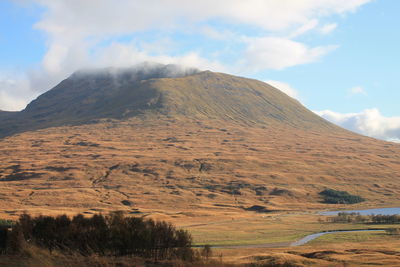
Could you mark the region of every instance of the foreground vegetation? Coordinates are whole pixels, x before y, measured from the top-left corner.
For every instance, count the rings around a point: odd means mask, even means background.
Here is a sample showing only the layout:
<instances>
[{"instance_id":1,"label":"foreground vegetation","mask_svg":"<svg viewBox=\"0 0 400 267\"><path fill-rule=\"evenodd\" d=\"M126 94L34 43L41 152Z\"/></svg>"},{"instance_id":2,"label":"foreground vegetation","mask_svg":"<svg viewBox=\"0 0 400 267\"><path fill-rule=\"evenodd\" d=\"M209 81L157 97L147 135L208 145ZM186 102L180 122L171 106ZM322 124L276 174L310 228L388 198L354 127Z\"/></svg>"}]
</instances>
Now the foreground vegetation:
<instances>
[{"instance_id":1,"label":"foreground vegetation","mask_svg":"<svg viewBox=\"0 0 400 267\"><path fill-rule=\"evenodd\" d=\"M180 266L201 266L205 267L220 266L310 266L335 266L339 262L347 263L351 266L383 262L388 265L399 266L400 262L400 252L398 248L400 240L397 235L389 234L382 231L374 232L349 233L337 233L321 237L304 246L271 248L252 246L237 248L222 247L218 248L190 247L193 257L189 259L180 258L175 255L169 257L155 259L154 255L148 257L141 255L117 253L105 250L104 253L69 248L57 245L50 249L46 246L41 245L37 238L22 239L17 252L10 249L10 241L0 257L0 266L35 266L46 267L55 266L59 267L82 266L150 266L163 266L167 267ZM251 227L253 232L260 233L261 229L271 231L265 234L265 244L280 241L273 238L272 234L279 234L286 239L298 239L306 232L312 232L343 229L343 223L335 223L317 220L318 217L307 214L277 214L267 218L259 217L259 223L263 225L262 229L255 225ZM209 231L215 230L222 234L230 231L229 225L235 225L242 228L244 224L252 224L248 221L230 220L229 224L225 221L222 225L212 224L197 227ZM108 225L113 217L119 217L127 223L133 217L126 217L117 213L102 216ZM90 221L99 215L88 217L78 216L68 217L72 226L75 218L83 217L86 224L86 229L90 229ZM8 221L4 223L10 227L7 232L9 238L14 228L21 223L22 215L18 221ZM46 216L30 217L31 221L36 222L36 229ZM366 224L348 223L346 227L365 229ZM394 227L391 225L382 225L375 228ZM138 218L145 223L153 220ZM55 220L63 216L50 217ZM198 237L193 231L196 242ZM240 236L233 236L237 238L240 242ZM33 227L32 233L37 231ZM180 248L171 248L172 251ZM36 221L37 217L43 219ZM200 234L205 235L205 231Z\"/></svg>"},{"instance_id":2,"label":"foreground vegetation","mask_svg":"<svg viewBox=\"0 0 400 267\"><path fill-rule=\"evenodd\" d=\"M51 253L55 250L70 253L77 253L84 256L94 255L109 256L136 256L155 260L180 259L186 261L193 261L197 256L192 248L192 236L186 231L177 229L170 223L135 217L126 217L120 212L113 212L106 216L99 214L88 217L78 214L71 219L67 215L55 216L41 216L33 217L24 213L14 225L1 225L0 230L0 252L14 254L21 252L27 243L47 250Z\"/></svg>"}]
</instances>

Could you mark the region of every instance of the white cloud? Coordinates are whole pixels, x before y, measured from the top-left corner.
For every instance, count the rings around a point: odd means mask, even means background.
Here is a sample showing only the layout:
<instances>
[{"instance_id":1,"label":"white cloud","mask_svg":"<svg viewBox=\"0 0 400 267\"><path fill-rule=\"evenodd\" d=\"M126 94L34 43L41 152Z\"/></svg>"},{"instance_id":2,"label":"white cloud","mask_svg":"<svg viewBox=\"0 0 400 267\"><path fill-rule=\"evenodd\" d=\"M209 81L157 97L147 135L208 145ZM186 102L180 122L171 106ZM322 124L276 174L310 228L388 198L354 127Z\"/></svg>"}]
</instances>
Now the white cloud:
<instances>
[{"instance_id":1,"label":"white cloud","mask_svg":"<svg viewBox=\"0 0 400 267\"><path fill-rule=\"evenodd\" d=\"M216 0L191 1L183 0L149 0L145 1L135 0L119 0L117 5L114 0L89 0L85 1L77 0L32 0L48 8L48 11L36 26L58 38L68 39L91 35L95 36L121 34L142 30L183 26L182 21L188 22L205 21L211 19L222 19L232 23L246 24L260 27L267 30L278 31L292 27L297 28L298 25L304 25L316 18L353 11L371 0L300 0L296 1L288 0L277 1L273 0Z\"/></svg>"},{"instance_id":2,"label":"white cloud","mask_svg":"<svg viewBox=\"0 0 400 267\"><path fill-rule=\"evenodd\" d=\"M367 94L363 87L359 86L357 86L350 88L349 91L351 95L367 95Z\"/></svg>"},{"instance_id":3,"label":"white cloud","mask_svg":"<svg viewBox=\"0 0 400 267\"><path fill-rule=\"evenodd\" d=\"M337 28L337 24L335 23L330 23L332 24L327 24L321 27L320 30L321 33L326 35L327 34L331 33L333 31Z\"/></svg>"},{"instance_id":4,"label":"white cloud","mask_svg":"<svg viewBox=\"0 0 400 267\"><path fill-rule=\"evenodd\" d=\"M130 44L113 43L110 45L103 49L98 50L94 60L92 61L93 67L98 66L103 66L126 67L145 61L155 62L163 64L177 64L189 67L194 66L201 69L216 70L224 71L225 67L218 62L205 59L200 56L195 52L191 52L180 56L156 55L150 55L145 51L137 49L136 45Z\"/></svg>"},{"instance_id":5,"label":"white cloud","mask_svg":"<svg viewBox=\"0 0 400 267\"><path fill-rule=\"evenodd\" d=\"M359 113L339 113L327 110L316 112L320 116L338 125L350 130L364 135L381 139L393 141L400 140L400 117L386 117L382 115L378 109L374 108L372 109L367 109Z\"/></svg>"},{"instance_id":6,"label":"white cloud","mask_svg":"<svg viewBox=\"0 0 400 267\"><path fill-rule=\"evenodd\" d=\"M153 30L180 30L201 31L220 39L232 33L215 29L211 25L199 26L203 29L196 29L196 25L201 22L205 23L209 20L219 20L232 25L239 24L254 26L278 34L283 31L292 31L292 37L300 35L313 29L317 26L319 18L353 11L371 0L311 0L293 1L285 0L279 1L251 0L247 1L237 0L209 0L197 1L175 0L150 0L146 1L134 0L119 0L117 5L114 0L89 0L85 1L77 0L31 0L48 8L41 19L35 27L45 32L49 39L49 48L43 63L46 70L53 72L73 68L66 63L70 62L73 67L83 65L85 54L94 45L87 42L89 38L95 43L104 39L140 31ZM305 64L316 60L332 50L332 46L309 48L304 44L281 38L246 38L255 42L249 42L245 55L251 58L245 62L255 64L259 68L265 68L280 69L298 64ZM272 63L254 61L254 52L260 51L266 60L271 60L271 56L277 49L280 55L289 53L279 65L274 57ZM263 50L259 47L266 43L267 47Z\"/></svg>"},{"instance_id":7,"label":"white cloud","mask_svg":"<svg viewBox=\"0 0 400 267\"><path fill-rule=\"evenodd\" d=\"M33 95L29 89L29 81L24 77L18 76L12 77L14 76L9 74L7 75L0 75L0 110L15 111L19 110L25 107L26 103L29 99L33 97Z\"/></svg>"},{"instance_id":8,"label":"white cloud","mask_svg":"<svg viewBox=\"0 0 400 267\"><path fill-rule=\"evenodd\" d=\"M34 2L44 7L40 20L35 24L35 28L42 31L47 38L47 49L40 66L33 71L26 71L27 81L19 78L11 93L9 86L2 90L3 94L0 109L14 108L23 106L28 102L26 95L36 96L38 92L43 92L77 69L93 66L102 67L106 65L123 66L138 63L143 60L158 61L162 63L178 63L206 69L239 73L233 66L239 65L239 71L248 71L264 69L280 69L316 61L336 47L324 46L308 47L305 43L296 42L291 39L310 31L318 30L318 25L323 19L336 14L344 14L353 11L372 0L277 0L208 0L198 1L176 0L119 0L117 4L115 0L13 0L22 3ZM229 50L227 56L222 50L205 52L200 42L198 47L179 47L180 43L169 33L189 33L213 39L226 42L226 46L240 47L238 51ZM151 31L163 32L160 36L155 35L154 40L137 43L126 41L117 41L116 37L127 36L134 39L134 34L139 34L138 41L141 33ZM257 30L257 35L239 30L248 26ZM232 62L224 63L223 58L232 58ZM153 45L161 42L162 50ZM3 103L12 103L15 99L15 105ZM237 32L230 31L237 28ZM26 92L27 85L30 91Z\"/></svg>"},{"instance_id":9,"label":"white cloud","mask_svg":"<svg viewBox=\"0 0 400 267\"><path fill-rule=\"evenodd\" d=\"M337 48L335 45L325 46L320 46L311 48L302 43L283 38L271 37L265 37L261 38L252 38L247 40L249 44L246 50L244 59L242 61L241 65L248 68L257 70L260 69L275 69L279 70L285 68L317 61L326 54Z\"/></svg>"},{"instance_id":10,"label":"white cloud","mask_svg":"<svg viewBox=\"0 0 400 267\"><path fill-rule=\"evenodd\" d=\"M289 96L293 98L298 100L299 99L299 95L298 92L287 83L281 81L271 80L270 80L265 81L265 82L280 90Z\"/></svg>"},{"instance_id":11,"label":"white cloud","mask_svg":"<svg viewBox=\"0 0 400 267\"><path fill-rule=\"evenodd\" d=\"M2 107L1 110L12 111L17 111L23 108L24 108L25 103L24 99L23 101L20 97L15 97L8 95L9 94L5 91L0 91L0 106Z\"/></svg>"},{"instance_id":12,"label":"white cloud","mask_svg":"<svg viewBox=\"0 0 400 267\"><path fill-rule=\"evenodd\" d=\"M297 29L292 33L288 36L291 38L294 38L312 30L313 29L315 29L319 23L317 19L314 19L309 21Z\"/></svg>"}]
</instances>

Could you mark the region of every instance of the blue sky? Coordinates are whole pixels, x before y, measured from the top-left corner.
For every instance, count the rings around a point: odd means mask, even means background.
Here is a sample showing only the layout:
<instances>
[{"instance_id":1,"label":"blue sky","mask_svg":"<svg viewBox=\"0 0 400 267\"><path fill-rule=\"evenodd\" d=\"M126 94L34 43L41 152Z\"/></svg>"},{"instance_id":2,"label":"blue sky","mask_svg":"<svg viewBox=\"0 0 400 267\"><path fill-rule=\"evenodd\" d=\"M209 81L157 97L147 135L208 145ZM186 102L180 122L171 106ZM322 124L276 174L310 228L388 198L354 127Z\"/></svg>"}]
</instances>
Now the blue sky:
<instances>
[{"instance_id":1,"label":"blue sky","mask_svg":"<svg viewBox=\"0 0 400 267\"><path fill-rule=\"evenodd\" d=\"M53 86L76 70L89 67L128 66L145 61L180 64L254 78L268 82L302 102L305 106L327 119L354 131L378 138L396 141L400 140L400 117L398 81L400 74L400 20L398 16L400 1L378 0L284 0L280 1L262 0L206 0L193 2L181 0L119 0L118 5L112 0L83 1L75 0L2 0L0 6L0 110L20 110L30 101Z\"/></svg>"},{"instance_id":2,"label":"blue sky","mask_svg":"<svg viewBox=\"0 0 400 267\"><path fill-rule=\"evenodd\" d=\"M37 7L36 9L28 8L22 8L12 2L6 1L0 1L0 8L1 12L0 21L0 68L4 71L21 69L22 71L31 65L40 62L46 50L45 39L41 32L33 30L32 26L40 17L41 10Z\"/></svg>"}]
</instances>

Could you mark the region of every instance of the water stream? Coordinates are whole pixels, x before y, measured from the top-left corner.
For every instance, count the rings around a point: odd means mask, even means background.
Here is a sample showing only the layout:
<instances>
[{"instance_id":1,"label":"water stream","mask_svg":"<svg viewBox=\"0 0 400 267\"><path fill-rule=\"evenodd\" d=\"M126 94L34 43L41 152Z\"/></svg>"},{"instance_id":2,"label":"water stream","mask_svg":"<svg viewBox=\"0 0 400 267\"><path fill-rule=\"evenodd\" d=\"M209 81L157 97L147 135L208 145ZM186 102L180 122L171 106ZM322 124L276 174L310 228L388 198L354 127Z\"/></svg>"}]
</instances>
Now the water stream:
<instances>
[{"instance_id":1,"label":"water stream","mask_svg":"<svg viewBox=\"0 0 400 267\"><path fill-rule=\"evenodd\" d=\"M305 244L321 236L328 234L340 233L357 232L376 231L384 231L386 230L378 229L366 229L362 230L341 230L322 232L308 235L301 239L292 243L291 246L300 246Z\"/></svg>"},{"instance_id":2,"label":"water stream","mask_svg":"<svg viewBox=\"0 0 400 267\"><path fill-rule=\"evenodd\" d=\"M291 243L287 242L277 243L269 243L253 245L248 245L226 246L214 246L214 248L256 248L277 247L296 246L300 246L305 244L319 237L327 234L344 233L355 232L378 231L385 231L385 229L362 229L358 230L336 230L316 233L308 235L296 241ZM400 207L395 207L393 208L382 208L359 210L351 210L331 211L327 211L319 212L320 215L329 216L334 216L341 212L352 213L358 213L361 215L393 215L400 214Z\"/></svg>"},{"instance_id":3,"label":"water stream","mask_svg":"<svg viewBox=\"0 0 400 267\"><path fill-rule=\"evenodd\" d=\"M321 215L330 216L338 215L337 214L342 212L349 213L358 213L361 215L395 215L400 214L400 207L395 207L391 208L378 208L374 209L356 210L352 210L330 211L326 211L318 213ZM345 232L351 232L374 231L383 231L385 230L371 229L368 229L364 230L340 230L324 232L317 233L311 234L299 240L292 243L291 246L298 246L303 245L323 235L330 234Z\"/></svg>"}]
</instances>

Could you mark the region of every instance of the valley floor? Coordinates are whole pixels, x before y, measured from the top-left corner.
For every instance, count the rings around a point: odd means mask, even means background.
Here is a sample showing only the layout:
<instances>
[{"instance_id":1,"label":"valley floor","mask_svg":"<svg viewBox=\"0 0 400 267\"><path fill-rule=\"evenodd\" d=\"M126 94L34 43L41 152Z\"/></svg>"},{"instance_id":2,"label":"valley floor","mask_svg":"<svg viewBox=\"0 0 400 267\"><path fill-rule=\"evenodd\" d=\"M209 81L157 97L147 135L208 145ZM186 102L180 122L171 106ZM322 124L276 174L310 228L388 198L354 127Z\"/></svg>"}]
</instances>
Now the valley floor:
<instances>
[{"instance_id":1,"label":"valley floor","mask_svg":"<svg viewBox=\"0 0 400 267\"><path fill-rule=\"evenodd\" d=\"M293 242L307 235L314 233L335 230L366 229L379 229L398 228L400 225L376 225L356 223L329 223L325 221L326 217L317 213L303 212L289 212L263 215L257 214L252 218L221 221L202 225L193 225L186 227L193 233L195 242L199 244L209 243L215 245L214 251L215 259L220 258L225 262L245 264L256 263L262 266L372 266L378 265L389 266L400 266L400 235L388 235L385 231L377 231L342 233L335 233L322 236L302 246L289 246Z\"/></svg>"}]
</instances>

